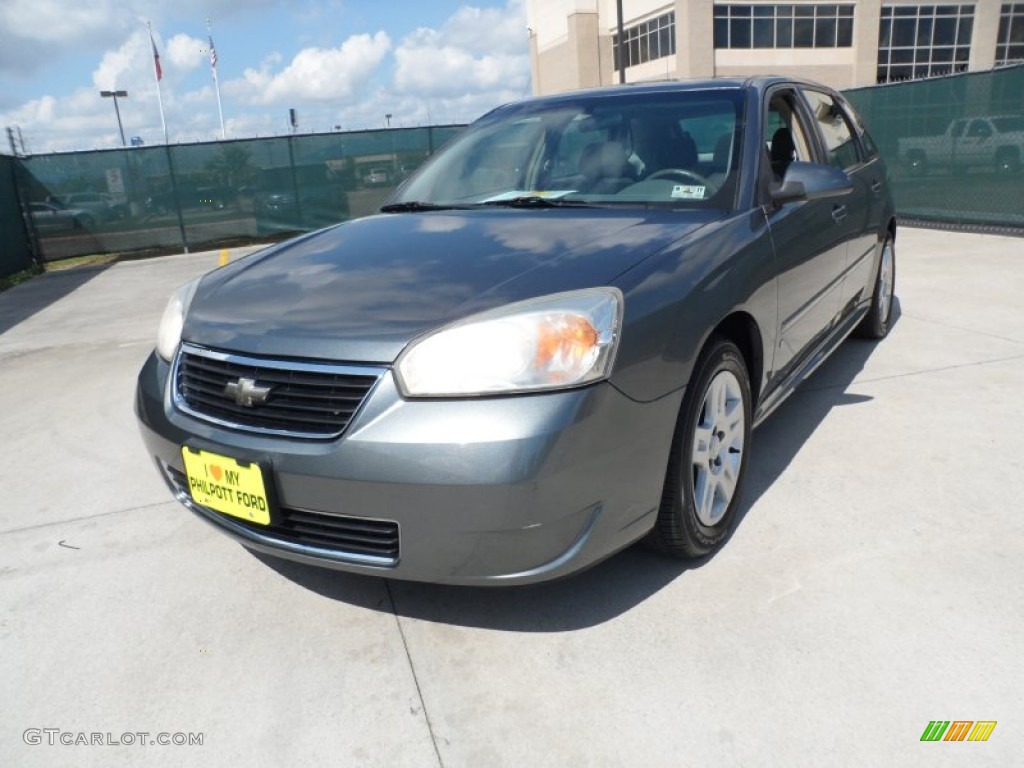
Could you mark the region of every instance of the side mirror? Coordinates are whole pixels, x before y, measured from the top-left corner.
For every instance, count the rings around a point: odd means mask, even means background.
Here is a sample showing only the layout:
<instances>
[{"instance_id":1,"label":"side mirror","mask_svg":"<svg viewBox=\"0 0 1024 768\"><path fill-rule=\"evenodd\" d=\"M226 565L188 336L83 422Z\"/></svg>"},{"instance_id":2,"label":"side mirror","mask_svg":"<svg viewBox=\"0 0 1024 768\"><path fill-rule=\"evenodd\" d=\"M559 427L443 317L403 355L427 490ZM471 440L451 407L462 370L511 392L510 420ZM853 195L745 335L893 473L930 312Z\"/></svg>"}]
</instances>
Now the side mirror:
<instances>
[{"instance_id":1,"label":"side mirror","mask_svg":"<svg viewBox=\"0 0 1024 768\"><path fill-rule=\"evenodd\" d=\"M772 188L770 194L772 201L778 205L799 200L816 200L847 195L853 191L854 185L847 173L832 166L794 160L789 166L781 184Z\"/></svg>"}]
</instances>

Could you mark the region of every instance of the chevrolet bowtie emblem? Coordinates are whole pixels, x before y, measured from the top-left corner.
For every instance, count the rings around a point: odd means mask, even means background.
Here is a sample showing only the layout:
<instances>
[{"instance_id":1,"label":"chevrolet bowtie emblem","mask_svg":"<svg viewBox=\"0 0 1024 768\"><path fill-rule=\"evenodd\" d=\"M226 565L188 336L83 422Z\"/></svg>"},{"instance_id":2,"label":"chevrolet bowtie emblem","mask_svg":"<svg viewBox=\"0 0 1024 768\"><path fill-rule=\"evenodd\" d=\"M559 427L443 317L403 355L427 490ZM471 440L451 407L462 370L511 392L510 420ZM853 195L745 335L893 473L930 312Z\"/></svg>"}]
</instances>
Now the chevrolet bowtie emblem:
<instances>
[{"instance_id":1,"label":"chevrolet bowtie emblem","mask_svg":"<svg viewBox=\"0 0 1024 768\"><path fill-rule=\"evenodd\" d=\"M228 382L224 388L224 394L234 399L239 406L249 407L265 403L273 387L268 386L260 386L254 379L242 377L235 382Z\"/></svg>"}]
</instances>

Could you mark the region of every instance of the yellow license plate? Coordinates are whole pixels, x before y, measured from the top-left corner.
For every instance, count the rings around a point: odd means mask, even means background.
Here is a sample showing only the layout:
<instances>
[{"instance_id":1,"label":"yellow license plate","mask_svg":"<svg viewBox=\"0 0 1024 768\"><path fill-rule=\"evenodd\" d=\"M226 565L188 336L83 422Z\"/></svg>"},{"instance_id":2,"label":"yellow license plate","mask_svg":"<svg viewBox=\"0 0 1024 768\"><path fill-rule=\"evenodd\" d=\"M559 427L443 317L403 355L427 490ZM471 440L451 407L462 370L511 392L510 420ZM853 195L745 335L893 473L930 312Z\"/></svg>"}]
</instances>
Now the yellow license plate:
<instances>
[{"instance_id":1,"label":"yellow license plate","mask_svg":"<svg viewBox=\"0 0 1024 768\"><path fill-rule=\"evenodd\" d=\"M195 450L185 446L182 452L191 497L196 503L219 512L262 525L269 525L271 521L268 498L261 469L256 463L244 463L232 458L201 450Z\"/></svg>"}]
</instances>

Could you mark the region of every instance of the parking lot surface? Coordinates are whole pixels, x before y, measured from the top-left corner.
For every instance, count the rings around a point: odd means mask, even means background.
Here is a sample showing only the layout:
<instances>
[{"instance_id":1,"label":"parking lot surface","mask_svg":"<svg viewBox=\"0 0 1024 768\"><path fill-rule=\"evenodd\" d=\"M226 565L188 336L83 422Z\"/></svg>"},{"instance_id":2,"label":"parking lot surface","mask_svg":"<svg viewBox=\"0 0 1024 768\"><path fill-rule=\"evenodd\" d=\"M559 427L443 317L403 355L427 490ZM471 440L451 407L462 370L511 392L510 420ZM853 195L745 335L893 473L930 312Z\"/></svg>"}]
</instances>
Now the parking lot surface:
<instances>
[{"instance_id":1,"label":"parking lot surface","mask_svg":"<svg viewBox=\"0 0 1024 768\"><path fill-rule=\"evenodd\" d=\"M152 346L158 320L171 289L218 264L214 252L50 273L0 294L0 724L0 764L7 766L823 766L1012 766L1024 751L1024 239L902 229L897 240L898 315L890 337L879 345L851 340L755 434L741 521L723 552L690 568L635 547L574 578L536 587L501 590L434 587L326 572L253 556L174 503L141 446L132 411L134 377ZM932 720L998 721L987 742L920 742ZM150 744L160 734L202 734L202 745ZM56 744L33 744L29 729L57 729ZM104 744L60 744L80 735L102 734Z\"/></svg>"}]
</instances>

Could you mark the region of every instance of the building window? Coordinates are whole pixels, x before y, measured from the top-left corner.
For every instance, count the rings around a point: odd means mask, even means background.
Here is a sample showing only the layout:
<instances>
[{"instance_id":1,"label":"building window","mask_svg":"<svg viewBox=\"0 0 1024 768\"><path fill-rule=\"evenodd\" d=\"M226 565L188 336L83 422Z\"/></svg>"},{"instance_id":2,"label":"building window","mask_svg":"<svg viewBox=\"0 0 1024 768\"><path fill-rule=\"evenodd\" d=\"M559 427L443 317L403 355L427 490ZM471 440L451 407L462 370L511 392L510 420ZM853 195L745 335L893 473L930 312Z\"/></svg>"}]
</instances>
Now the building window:
<instances>
[{"instance_id":1,"label":"building window","mask_svg":"<svg viewBox=\"0 0 1024 768\"><path fill-rule=\"evenodd\" d=\"M966 71L968 67L974 18L974 5L938 5L882 6L878 55L877 82L882 83L943 75Z\"/></svg>"},{"instance_id":2,"label":"building window","mask_svg":"<svg viewBox=\"0 0 1024 768\"><path fill-rule=\"evenodd\" d=\"M613 34L614 68L617 72L620 68L620 56L624 54L626 68L664 57L676 54L675 15L674 11L623 29L624 46L620 50L619 35Z\"/></svg>"},{"instance_id":3,"label":"building window","mask_svg":"<svg viewBox=\"0 0 1024 768\"><path fill-rule=\"evenodd\" d=\"M1024 3L1010 4L1006 3L1002 5L1000 23L996 51L996 66L1003 66L1015 63L1024 62Z\"/></svg>"},{"instance_id":4,"label":"building window","mask_svg":"<svg viewBox=\"0 0 1024 768\"><path fill-rule=\"evenodd\" d=\"M848 4L715 4L714 9L714 44L717 49L772 48L831 48L852 46L854 5Z\"/></svg>"}]
</instances>

